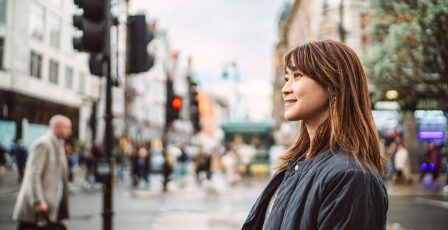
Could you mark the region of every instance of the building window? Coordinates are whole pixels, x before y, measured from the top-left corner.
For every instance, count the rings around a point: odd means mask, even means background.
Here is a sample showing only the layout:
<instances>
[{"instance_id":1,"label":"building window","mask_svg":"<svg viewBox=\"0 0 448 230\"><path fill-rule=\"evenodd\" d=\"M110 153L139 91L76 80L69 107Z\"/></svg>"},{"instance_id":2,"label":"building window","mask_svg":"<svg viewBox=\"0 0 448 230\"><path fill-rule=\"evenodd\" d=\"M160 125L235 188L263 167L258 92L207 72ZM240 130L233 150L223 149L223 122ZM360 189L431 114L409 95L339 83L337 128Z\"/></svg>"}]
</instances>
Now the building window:
<instances>
[{"instance_id":1,"label":"building window","mask_svg":"<svg viewBox=\"0 0 448 230\"><path fill-rule=\"evenodd\" d=\"M49 65L49 80L51 83L58 84L58 70L59 66L58 62L54 61L55 60L50 60Z\"/></svg>"},{"instance_id":2,"label":"building window","mask_svg":"<svg viewBox=\"0 0 448 230\"><path fill-rule=\"evenodd\" d=\"M363 34L361 38L361 48L364 50L369 47L369 39L368 35L364 34Z\"/></svg>"},{"instance_id":3,"label":"building window","mask_svg":"<svg viewBox=\"0 0 448 230\"><path fill-rule=\"evenodd\" d=\"M0 0L0 22L2 23L6 23L6 14L7 0Z\"/></svg>"},{"instance_id":4,"label":"building window","mask_svg":"<svg viewBox=\"0 0 448 230\"><path fill-rule=\"evenodd\" d=\"M4 58L4 38L0 37L0 69L4 69L3 56Z\"/></svg>"},{"instance_id":5,"label":"building window","mask_svg":"<svg viewBox=\"0 0 448 230\"><path fill-rule=\"evenodd\" d=\"M84 73L80 73L79 78L79 93L81 94L85 94L85 75Z\"/></svg>"},{"instance_id":6,"label":"building window","mask_svg":"<svg viewBox=\"0 0 448 230\"><path fill-rule=\"evenodd\" d=\"M44 35L44 28L45 22L44 24L45 18L45 10L44 6L36 2L32 1L32 3L30 7L29 28L29 33L31 37L36 39L40 41L43 41Z\"/></svg>"},{"instance_id":7,"label":"building window","mask_svg":"<svg viewBox=\"0 0 448 230\"><path fill-rule=\"evenodd\" d=\"M53 14L52 13L49 19L49 25L48 23L49 29L49 42L50 46L57 48L61 47L60 46L61 27L62 23L61 22L61 18Z\"/></svg>"},{"instance_id":8,"label":"building window","mask_svg":"<svg viewBox=\"0 0 448 230\"><path fill-rule=\"evenodd\" d=\"M69 67L66 67L65 70L65 87L71 89L73 88L73 68Z\"/></svg>"},{"instance_id":9,"label":"building window","mask_svg":"<svg viewBox=\"0 0 448 230\"><path fill-rule=\"evenodd\" d=\"M367 25L368 27L369 19L369 13L367 12L362 12L360 15L360 25L361 29L366 29Z\"/></svg>"},{"instance_id":10,"label":"building window","mask_svg":"<svg viewBox=\"0 0 448 230\"><path fill-rule=\"evenodd\" d=\"M31 51L30 56L30 67L29 72L30 76L35 77L40 79L41 78L42 60L42 55L37 53L33 51Z\"/></svg>"},{"instance_id":11,"label":"building window","mask_svg":"<svg viewBox=\"0 0 448 230\"><path fill-rule=\"evenodd\" d=\"M73 69L74 68L66 66L68 67L65 67L65 88L69 89L73 89Z\"/></svg>"}]
</instances>

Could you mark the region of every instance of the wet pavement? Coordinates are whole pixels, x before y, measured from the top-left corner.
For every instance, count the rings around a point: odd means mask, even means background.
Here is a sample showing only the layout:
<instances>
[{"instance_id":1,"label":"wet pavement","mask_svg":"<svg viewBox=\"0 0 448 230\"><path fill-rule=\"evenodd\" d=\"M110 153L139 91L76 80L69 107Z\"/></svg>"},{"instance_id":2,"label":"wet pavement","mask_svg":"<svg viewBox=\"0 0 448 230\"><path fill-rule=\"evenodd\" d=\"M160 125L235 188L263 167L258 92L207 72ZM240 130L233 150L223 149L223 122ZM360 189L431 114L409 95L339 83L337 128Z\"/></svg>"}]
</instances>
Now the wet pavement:
<instances>
[{"instance_id":1,"label":"wet pavement","mask_svg":"<svg viewBox=\"0 0 448 230\"><path fill-rule=\"evenodd\" d=\"M255 177L244 179L234 186L227 186L222 177L217 176L213 182L204 182L199 186L194 177L189 177L170 183L168 192L163 194L161 182L162 178L158 175L152 175L150 187L140 186L136 189L132 189L128 180L118 182L114 190L114 210L113 227L117 230L161 229L166 230L174 229L215 230L240 229L245 218L256 198L268 181L267 177ZM417 229L440 230L448 228L448 197L443 194L440 186L428 185L417 183L410 185L395 185L391 183L386 183L389 192L390 202L388 217L388 230ZM103 199L100 186L87 189L79 184L72 188L70 199L71 220L65 221L69 229L81 230L102 229L102 203ZM18 182L9 178L15 174L2 172L0 176L0 209L0 225L2 230L12 230L16 228L16 224L11 220L11 216L17 189L12 185L4 184L7 182L13 184Z\"/></svg>"}]
</instances>

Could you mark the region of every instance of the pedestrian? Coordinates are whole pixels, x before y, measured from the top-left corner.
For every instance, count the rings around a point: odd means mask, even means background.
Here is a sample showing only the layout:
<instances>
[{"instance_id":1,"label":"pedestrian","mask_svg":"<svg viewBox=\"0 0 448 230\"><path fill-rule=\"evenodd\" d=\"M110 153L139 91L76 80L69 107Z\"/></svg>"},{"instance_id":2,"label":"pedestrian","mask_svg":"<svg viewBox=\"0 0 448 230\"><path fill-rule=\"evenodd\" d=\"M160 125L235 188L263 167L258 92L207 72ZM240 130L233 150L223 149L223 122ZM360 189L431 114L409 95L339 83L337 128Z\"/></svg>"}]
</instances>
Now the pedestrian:
<instances>
[{"instance_id":1,"label":"pedestrian","mask_svg":"<svg viewBox=\"0 0 448 230\"><path fill-rule=\"evenodd\" d=\"M187 148L186 144L182 144L180 148L180 154L177 158L177 161L179 165L179 173L181 177L183 177L188 174L188 165L190 158L189 160L189 156L187 153L186 146Z\"/></svg>"},{"instance_id":2,"label":"pedestrian","mask_svg":"<svg viewBox=\"0 0 448 230\"><path fill-rule=\"evenodd\" d=\"M236 151L235 142L231 142L227 144L227 148L224 154L221 159L222 164L224 169L225 179L230 186L232 186L236 184L240 177L239 176L239 172L238 168L239 164L239 159L238 155Z\"/></svg>"},{"instance_id":3,"label":"pedestrian","mask_svg":"<svg viewBox=\"0 0 448 230\"><path fill-rule=\"evenodd\" d=\"M2 145L0 142L0 170L6 163L6 159L5 154L6 156L6 150Z\"/></svg>"},{"instance_id":4,"label":"pedestrian","mask_svg":"<svg viewBox=\"0 0 448 230\"><path fill-rule=\"evenodd\" d=\"M386 140L385 148L385 152L384 156L387 161L387 168L386 166L387 172L384 179L388 180L392 180L395 173L394 158L394 157L397 150L397 146L396 141L390 138Z\"/></svg>"},{"instance_id":5,"label":"pedestrian","mask_svg":"<svg viewBox=\"0 0 448 230\"><path fill-rule=\"evenodd\" d=\"M205 172L206 168L205 169L206 163L206 155L205 155L202 147L200 147L194 156L193 160L194 164L194 169L196 180L199 186L202 182L203 181L203 177L201 176L201 172Z\"/></svg>"},{"instance_id":6,"label":"pedestrian","mask_svg":"<svg viewBox=\"0 0 448 230\"><path fill-rule=\"evenodd\" d=\"M21 183L23 179L24 172L26 164L27 157L28 153L25 147L23 146L22 141L21 139L17 139L16 142L11 149L11 155L13 155L17 167L18 175L18 182Z\"/></svg>"},{"instance_id":7,"label":"pedestrian","mask_svg":"<svg viewBox=\"0 0 448 230\"><path fill-rule=\"evenodd\" d=\"M139 185L140 180L143 180L145 184L145 188L149 188L150 179L149 181L150 167L149 154L147 149L144 147L140 147L137 152L137 154L133 157L132 162L133 173L135 177L133 182L133 186L135 187Z\"/></svg>"},{"instance_id":8,"label":"pedestrian","mask_svg":"<svg viewBox=\"0 0 448 230\"><path fill-rule=\"evenodd\" d=\"M437 181L438 178L440 174L442 166L442 161L441 146L440 146L435 143L434 142L431 146L430 163L432 166L433 182Z\"/></svg>"},{"instance_id":9,"label":"pedestrian","mask_svg":"<svg viewBox=\"0 0 448 230\"><path fill-rule=\"evenodd\" d=\"M99 147L95 144L92 144L92 146L88 148L85 152L84 159L83 161L85 165L85 180L83 186L85 189L90 190L94 188L95 188L96 180L96 174L97 160L97 156L101 156Z\"/></svg>"},{"instance_id":10,"label":"pedestrian","mask_svg":"<svg viewBox=\"0 0 448 230\"><path fill-rule=\"evenodd\" d=\"M67 159L68 173L68 177L69 183L73 182L74 176L74 168L75 168L77 163L76 162L77 154L74 149L74 145L71 140L66 140L64 144L64 150L66 154Z\"/></svg>"},{"instance_id":11,"label":"pedestrian","mask_svg":"<svg viewBox=\"0 0 448 230\"><path fill-rule=\"evenodd\" d=\"M292 146L279 156L279 163L275 174L254 205L241 229L365 229L386 229L386 217L388 206L388 198L382 177L385 172L385 160L381 158L379 138L371 115L371 104L365 75L361 62L353 50L342 43L330 40L310 42L295 48L286 53L285 58L286 69L285 82L281 92L285 103L284 117L289 121L300 121L298 136Z\"/></svg>"},{"instance_id":12,"label":"pedestrian","mask_svg":"<svg viewBox=\"0 0 448 230\"><path fill-rule=\"evenodd\" d=\"M401 138L397 137L396 141L395 141L397 145L397 150L395 154L394 160L395 172L395 183L412 183L412 176L411 165L408 151L405 147Z\"/></svg>"},{"instance_id":13,"label":"pedestrian","mask_svg":"<svg viewBox=\"0 0 448 230\"><path fill-rule=\"evenodd\" d=\"M124 180L124 154L122 150L118 144L116 144L113 150L113 156L115 160L117 172L115 173L118 175L116 175L119 180L122 181Z\"/></svg>"},{"instance_id":14,"label":"pedestrian","mask_svg":"<svg viewBox=\"0 0 448 230\"><path fill-rule=\"evenodd\" d=\"M63 226L61 221L69 217L68 206L68 173L67 160L64 149L64 139L68 138L72 132L70 119L61 115L55 115L50 120L49 124L50 128L48 133L37 139L31 147L25 171L22 185L19 191L13 214L13 219L19 222L18 227L19 230L31 229L36 229L38 223L40 224L40 217L44 217L49 225L53 225Z\"/></svg>"}]
</instances>

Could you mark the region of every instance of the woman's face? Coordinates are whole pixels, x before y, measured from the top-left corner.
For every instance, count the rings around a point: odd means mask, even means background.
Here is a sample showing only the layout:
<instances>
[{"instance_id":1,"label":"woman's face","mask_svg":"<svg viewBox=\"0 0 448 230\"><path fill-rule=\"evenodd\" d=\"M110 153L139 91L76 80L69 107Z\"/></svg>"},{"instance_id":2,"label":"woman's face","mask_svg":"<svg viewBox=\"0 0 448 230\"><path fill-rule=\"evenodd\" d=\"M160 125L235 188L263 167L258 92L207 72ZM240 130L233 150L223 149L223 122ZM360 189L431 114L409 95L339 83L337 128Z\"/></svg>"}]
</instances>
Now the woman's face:
<instances>
[{"instance_id":1,"label":"woman's face","mask_svg":"<svg viewBox=\"0 0 448 230\"><path fill-rule=\"evenodd\" d=\"M328 115L328 92L314 80L299 71L293 74L288 68L285 77L285 83L282 89L282 93L285 106L285 119L291 121L302 120L306 122L315 120L320 121L322 117Z\"/></svg>"}]
</instances>

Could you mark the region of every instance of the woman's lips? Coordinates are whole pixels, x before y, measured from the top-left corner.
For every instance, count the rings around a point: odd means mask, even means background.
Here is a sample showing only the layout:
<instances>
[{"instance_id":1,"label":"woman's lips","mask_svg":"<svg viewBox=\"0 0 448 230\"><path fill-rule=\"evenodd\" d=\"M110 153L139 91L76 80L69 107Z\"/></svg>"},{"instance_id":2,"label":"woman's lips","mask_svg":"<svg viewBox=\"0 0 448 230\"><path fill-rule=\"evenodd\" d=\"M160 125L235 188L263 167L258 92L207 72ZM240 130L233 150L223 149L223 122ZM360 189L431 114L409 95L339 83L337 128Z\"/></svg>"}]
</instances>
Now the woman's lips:
<instances>
[{"instance_id":1,"label":"woman's lips","mask_svg":"<svg viewBox=\"0 0 448 230\"><path fill-rule=\"evenodd\" d=\"M285 101L285 106L288 106L293 104L298 100L285 100L284 103Z\"/></svg>"}]
</instances>

